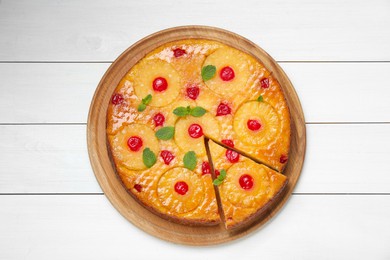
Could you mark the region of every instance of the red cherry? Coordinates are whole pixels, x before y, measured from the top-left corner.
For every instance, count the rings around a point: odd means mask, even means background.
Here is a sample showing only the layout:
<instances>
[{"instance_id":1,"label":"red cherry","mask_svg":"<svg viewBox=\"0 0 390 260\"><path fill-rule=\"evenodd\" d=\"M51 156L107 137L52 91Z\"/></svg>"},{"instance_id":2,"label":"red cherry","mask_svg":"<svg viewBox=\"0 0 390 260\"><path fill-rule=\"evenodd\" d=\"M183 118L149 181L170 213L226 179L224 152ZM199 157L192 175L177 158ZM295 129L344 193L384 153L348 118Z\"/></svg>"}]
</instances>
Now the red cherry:
<instances>
[{"instance_id":1,"label":"red cherry","mask_svg":"<svg viewBox=\"0 0 390 260\"><path fill-rule=\"evenodd\" d=\"M198 124L191 124L189 128L188 127L188 132L191 137L194 138L199 138L199 137L203 136L203 132L202 127Z\"/></svg>"},{"instance_id":2,"label":"red cherry","mask_svg":"<svg viewBox=\"0 0 390 260\"><path fill-rule=\"evenodd\" d=\"M139 151L143 144L143 142L141 138L137 136L132 136L128 139L127 144L130 149L130 150L135 152Z\"/></svg>"},{"instance_id":3,"label":"red cherry","mask_svg":"<svg viewBox=\"0 0 390 260\"><path fill-rule=\"evenodd\" d=\"M122 94L116 93L112 96L111 103L112 101L112 104L116 105L121 104L124 100L124 98Z\"/></svg>"},{"instance_id":4,"label":"red cherry","mask_svg":"<svg viewBox=\"0 0 390 260\"><path fill-rule=\"evenodd\" d=\"M216 170L214 171L216 179L220 174L220 171L218 170Z\"/></svg>"},{"instance_id":5,"label":"red cherry","mask_svg":"<svg viewBox=\"0 0 390 260\"><path fill-rule=\"evenodd\" d=\"M247 122L247 126L250 130L255 131L259 130L262 126L258 120L248 120Z\"/></svg>"},{"instance_id":6,"label":"red cherry","mask_svg":"<svg viewBox=\"0 0 390 260\"><path fill-rule=\"evenodd\" d=\"M160 157L161 156L163 160L166 165L169 165L170 163L175 157L170 151L166 150L162 150L160 153Z\"/></svg>"},{"instance_id":7,"label":"red cherry","mask_svg":"<svg viewBox=\"0 0 390 260\"><path fill-rule=\"evenodd\" d=\"M227 66L223 68L222 68L220 72L220 78L224 81L229 81L233 79L234 79L235 75L234 71L231 67Z\"/></svg>"},{"instance_id":8,"label":"red cherry","mask_svg":"<svg viewBox=\"0 0 390 260\"><path fill-rule=\"evenodd\" d=\"M184 55L185 53L186 55L186 51L180 48L177 48L173 50L174 54L175 57L177 58Z\"/></svg>"},{"instance_id":9,"label":"red cherry","mask_svg":"<svg viewBox=\"0 0 390 260\"><path fill-rule=\"evenodd\" d=\"M161 92L165 91L167 89L168 85L167 80L165 78L161 77L156 77L158 78L154 79L153 83L153 87L154 91Z\"/></svg>"},{"instance_id":10,"label":"red cherry","mask_svg":"<svg viewBox=\"0 0 390 260\"><path fill-rule=\"evenodd\" d=\"M211 174L211 168L209 162L206 161L202 163L202 175Z\"/></svg>"},{"instance_id":11,"label":"red cherry","mask_svg":"<svg viewBox=\"0 0 390 260\"><path fill-rule=\"evenodd\" d=\"M138 192L141 192L142 190L142 186L139 184L135 184L134 187Z\"/></svg>"},{"instance_id":12,"label":"red cherry","mask_svg":"<svg viewBox=\"0 0 390 260\"><path fill-rule=\"evenodd\" d=\"M159 113L155 114L157 115L154 115L153 120L156 127L161 126L164 124L165 120L165 118L163 114Z\"/></svg>"},{"instance_id":13,"label":"red cherry","mask_svg":"<svg viewBox=\"0 0 390 260\"><path fill-rule=\"evenodd\" d=\"M229 139L225 139L221 141L222 143L230 147L234 148L234 144L233 140Z\"/></svg>"},{"instance_id":14,"label":"red cherry","mask_svg":"<svg viewBox=\"0 0 390 260\"><path fill-rule=\"evenodd\" d=\"M280 163L284 164L285 163L287 162L288 158L288 156L283 154L284 155L281 155L280 159Z\"/></svg>"},{"instance_id":15,"label":"red cherry","mask_svg":"<svg viewBox=\"0 0 390 260\"><path fill-rule=\"evenodd\" d=\"M263 78L263 80L262 78L260 82L261 84L261 88L268 88L269 86L269 79L267 78Z\"/></svg>"},{"instance_id":16,"label":"red cherry","mask_svg":"<svg viewBox=\"0 0 390 260\"><path fill-rule=\"evenodd\" d=\"M225 155L229 162L234 163L238 162L240 157L240 156L241 155L236 152L232 150L227 150L225 154Z\"/></svg>"},{"instance_id":17,"label":"red cherry","mask_svg":"<svg viewBox=\"0 0 390 260\"><path fill-rule=\"evenodd\" d=\"M199 87L197 85L194 85L187 87L186 91L187 93L187 95L190 99L195 100L196 100L199 95L200 91Z\"/></svg>"},{"instance_id":18,"label":"red cherry","mask_svg":"<svg viewBox=\"0 0 390 260\"><path fill-rule=\"evenodd\" d=\"M217 116L221 116L231 114L231 109L228 105L224 103L220 103L217 109L216 117Z\"/></svg>"},{"instance_id":19,"label":"red cherry","mask_svg":"<svg viewBox=\"0 0 390 260\"><path fill-rule=\"evenodd\" d=\"M181 195L185 195L188 191L188 187L187 183L183 181L180 181L176 183L174 187L176 192Z\"/></svg>"},{"instance_id":20,"label":"red cherry","mask_svg":"<svg viewBox=\"0 0 390 260\"><path fill-rule=\"evenodd\" d=\"M252 188L254 184L254 180L253 180L252 176L248 175L249 174L245 174L243 175L239 178L239 182L241 187L246 190L248 190Z\"/></svg>"}]
</instances>

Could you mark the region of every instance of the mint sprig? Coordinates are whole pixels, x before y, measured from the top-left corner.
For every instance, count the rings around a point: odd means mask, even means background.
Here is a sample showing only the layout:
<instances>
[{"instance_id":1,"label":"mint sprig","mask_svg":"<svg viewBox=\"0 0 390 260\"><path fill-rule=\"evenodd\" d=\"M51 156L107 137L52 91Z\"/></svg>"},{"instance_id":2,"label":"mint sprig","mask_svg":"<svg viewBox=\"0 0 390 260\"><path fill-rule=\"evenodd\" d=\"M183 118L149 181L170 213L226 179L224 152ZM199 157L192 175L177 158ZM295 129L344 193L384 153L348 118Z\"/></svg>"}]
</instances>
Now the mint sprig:
<instances>
[{"instance_id":1,"label":"mint sprig","mask_svg":"<svg viewBox=\"0 0 390 260\"><path fill-rule=\"evenodd\" d=\"M216 187L217 186L221 185L226 177L226 171L227 170L223 169L220 171L220 175L215 179L214 179L213 183Z\"/></svg>"},{"instance_id":2,"label":"mint sprig","mask_svg":"<svg viewBox=\"0 0 390 260\"><path fill-rule=\"evenodd\" d=\"M180 117L184 117L188 115L190 115L196 117L200 117L204 115L207 111L207 110L199 106L192 108L189 106L185 107L178 107L173 110L173 112L176 116Z\"/></svg>"},{"instance_id":3,"label":"mint sprig","mask_svg":"<svg viewBox=\"0 0 390 260\"><path fill-rule=\"evenodd\" d=\"M201 117L202 116L207 112L204 108L198 106L196 107L195 107L192 109L190 111L191 116L197 117Z\"/></svg>"},{"instance_id":4,"label":"mint sprig","mask_svg":"<svg viewBox=\"0 0 390 260\"><path fill-rule=\"evenodd\" d=\"M216 67L213 65L206 65L208 66L204 66L201 71L201 75L203 80L206 81L211 79L215 76L216 72Z\"/></svg>"},{"instance_id":5,"label":"mint sprig","mask_svg":"<svg viewBox=\"0 0 390 260\"><path fill-rule=\"evenodd\" d=\"M157 160L156 156L153 151L150 150L150 148L145 148L143 151L143 161L144 165L148 168L150 168L155 164Z\"/></svg>"},{"instance_id":6,"label":"mint sprig","mask_svg":"<svg viewBox=\"0 0 390 260\"><path fill-rule=\"evenodd\" d=\"M190 151L186 153L183 158L184 167L190 170L194 170L196 166L197 162L197 160L196 155L194 151Z\"/></svg>"},{"instance_id":7,"label":"mint sprig","mask_svg":"<svg viewBox=\"0 0 390 260\"><path fill-rule=\"evenodd\" d=\"M175 128L172 126L166 126L168 127L163 127L158 130L155 134L156 137L161 140L169 140L173 138L175 132Z\"/></svg>"},{"instance_id":8,"label":"mint sprig","mask_svg":"<svg viewBox=\"0 0 390 260\"><path fill-rule=\"evenodd\" d=\"M261 94L257 99L258 102L263 102L263 97Z\"/></svg>"},{"instance_id":9,"label":"mint sprig","mask_svg":"<svg viewBox=\"0 0 390 260\"><path fill-rule=\"evenodd\" d=\"M152 100L152 96L153 95L149 94L144 98L142 100L140 105L139 103L138 110L140 112L141 112L145 110L147 106L151 101Z\"/></svg>"},{"instance_id":10,"label":"mint sprig","mask_svg":"<svg viewBox=\"0 0 390 260\"><path fill-rule=\"evenodd\" d=\"M178 107L174 109L173 112L176 115L180 117L184 117L184 116L188 115L188 111L186 107Z\"/></svg>"}]
</instances>

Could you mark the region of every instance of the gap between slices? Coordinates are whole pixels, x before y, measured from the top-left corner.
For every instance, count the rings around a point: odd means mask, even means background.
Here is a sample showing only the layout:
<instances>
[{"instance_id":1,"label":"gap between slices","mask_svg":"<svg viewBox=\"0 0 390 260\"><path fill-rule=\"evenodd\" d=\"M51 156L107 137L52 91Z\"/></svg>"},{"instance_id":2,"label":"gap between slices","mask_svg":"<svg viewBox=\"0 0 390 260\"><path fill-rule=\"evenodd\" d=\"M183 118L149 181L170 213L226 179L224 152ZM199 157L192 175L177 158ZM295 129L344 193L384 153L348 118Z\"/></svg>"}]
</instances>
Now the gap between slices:
<instances>
[{"instance_id":1,"label":"gap between slices","mask_svg":"<svg viewBox=\"0 0 390 260\"><path fill-rule=\"evenodd\" d=\"M232 202L230 200L226 195L226 191L221 191L221 186L214 184L215 195L217 201L219 214L222 222L227 230L232 231L252 223L262 214L268 210L275 202L279 200L281 196L284 192L288 182L287 177L260 162L256 161L242 153L239 150L238 153L244 157L237 163L229 163L230 165L227 171L233 171L232 168L237 168L240 164L245 166L249 163L256 173L256 176L244 173L240 172L241 177L232 183L230 180L229 187L236 187L235 183L239 180L238 182L242 189L245 190L241 195L246 196L246 191L254 195L254 200L259 202L259 206L255 205L252 209L247 207L245 200L234 198ZM209 142L213 140L205 136L204 141L206 151L211 170L211 174L213 181L216 181L221 173L216 168L216 164L222 158L218 157L213 159L211 148L210 150ZM269 196L259 192L263 186L263 179L260 177L269 177L270 172L273 172L270 179L274 178L276 179L275 184L268 184L267 188L271 190L271 195ZM236 222L235 217L233 217L231 209L234 207L243 212L244 217ZM224 178L236 179L234 175L230 176L226 175ZM221 144L226 150L231 150L231 147ZM244 205L242 207L234 205L236 203ZM264 170L264 168L269 168L269 170ZM257 184L253 188L255 181ZM226 209L228 213L224 213ZM232 191L234 194L234 189Z\"/></svg>"},{"instance_id":2,"label":"gap between slices","mask_svg":"<svg viewBox=\"0 0 390 260\"><path fill-rule=\"evenodd\" d=\"M213 138L211 138L206 135L204 137L229 150L230 150L234 151L241 155L250 159L257 163L262 164L275 171L281 173L283 172L283 170L281 171L272 166L271 165L260 160L243 151L231 146L229 146L220 141L217 140Z\"/></svg>"},{"instance_id":3,"label":"gap between slices","mask_svg":"<svg viewBox=\"0 0 390 260\"><path fill-rule=\"evenodd\" d=\"M208 145L210 139L206 137L204 137L204 143L207 155L208 161L210 166L212 179L214 181L216 178L216 176L212 158L210 149L209 144ZM225 217L222 206L221 198L219 193L219 189L214 185L213 184L218 207L218 210L222 223L224 223L226 222Z\"/></svg>"}]
</instances>

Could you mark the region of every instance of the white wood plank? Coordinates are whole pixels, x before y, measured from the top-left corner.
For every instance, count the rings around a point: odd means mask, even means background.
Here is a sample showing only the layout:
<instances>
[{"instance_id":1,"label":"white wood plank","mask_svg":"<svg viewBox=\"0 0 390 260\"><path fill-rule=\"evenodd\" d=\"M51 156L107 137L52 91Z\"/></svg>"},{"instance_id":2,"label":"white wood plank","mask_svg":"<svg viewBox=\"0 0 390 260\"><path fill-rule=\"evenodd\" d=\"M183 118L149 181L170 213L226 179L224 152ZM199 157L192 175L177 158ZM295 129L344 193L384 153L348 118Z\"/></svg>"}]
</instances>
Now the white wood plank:
<instances>
[{"instance_id":1,"label":"white wood plank","mask_svg":"<svg viewBox=\"0 0 390 260\"><path fill-rule=\"evenodd\" d=\"M151 0L135 1L106 1L102 0L76 1L61 1L39 0L34 1L22 0L17 1L3 0L0 7L0 60L7 61L38 61L58 60L75 61L112 61L132 43L149 34L169 27L192 24L201 24L220 27L239 33L260 45L278 60L390 60L390 33L390 2L386 0L358 1L354 0L342 1L333 0L309 1L232 1L221 0L209 1L202 0L194 1L155 1Z\"/></svg>"},{"instance_id":2,"label":"white wood plank","mask_svg":"<svg viewBox=\"0 0 390 260\"><path fill-rule=\"evenodd\" d=\"M58 125L34 126L30 125L16 126L0 126L0 193L75 193L101 192L90 167L87 152L85 126L73 125ZM374 124L372 125L307 125L308 139L306 159L302 175L295 192L300 193L390 193L390 164L388 163L390 142L390 124Z\"/></svg>"},{"instance_id":3,"label":"white wood plank","mask_svg":"<svg viewBox=\"0 0 390 260\"><path fill-rule=\"evenodd\" d=\"M390 146L390 124L382 125L374 125L358 124L356 125L307 125L307 148L305 162L301 177L294 192L311 193L328 193L353 192L357 193L361 192L366 193L390 193L390 170L389 159L390 153L388 149Z\"/></svg>"},{"instance_id":4,"label":"white wood plank","mask_svg":"<svg viewBox=\"0 0 390 260\"><path fill-rule=\"evenodd\" d=\"M0 189L1 193L25 193L23 192L34 193L45 192L50 193L73 192L101 192L100 188L94 176L89 163L86 141L86 126L63 126L59 125L47 126L38 126L20 125L18 126L0 126Z\"/></svg>"},{"instance_id":5,"label":"white wood plank","mask_svg":"<svg viewBox=\"0 0 390 260\"><path fill-rule=\"evenodd\" d=\"M0 122L5 123L55 123L59 122L64 123L86 123L90 104L95 90L102 76L110 64L44 64L0 64L0 77L2 81L0 89Z\"/></svg>"},{"instance_id":6,"label":"white wood plank","mask_svg":"<svg viewBox=\"0 0 390 260\"><path fill-rule=\"evenodd\" d=\"M0 259L95 259L184 259L256 259L260 258L269 259L388 259L390 255L389 243L390 239L390 208L386 206L390 204L390 196L293 196L279 215L262 229L243 239L224 245L208 247L187 247L164 242L141 231L129 223L112 207L104 196L0 196L0 246Z\"/></svg>"},{"instance_id":7,"label":"white wood plank","mask_svg":"<svg viewBox=\"0 0 390 260\"><path fill-rule=\"evenodd\" d=\"M67 64L23 64L0 64L0 77L2 81L0 89L0 123L75 123L86 123L90 103L97 84L110 64L81 64L77 63ZM390 69L390 63L280 63L291 79L301 100L307 122L390 122L390 103L387 99L390 95L390 78L387 73Z\"/></svg>"},{"instance_id":8,"label":"white wood plank","mask_svg":"<svg viewBox=\"0 0 390 260\"><path fill-rule=\"evenodd\" d=\"M285 70L297 91L305 114L305 118L306 122L390 122L390 103L388 100L390 96L390 77L388 76L390 69L390 63L282 63L281 65Z\"/></svg>"}]
</instances>

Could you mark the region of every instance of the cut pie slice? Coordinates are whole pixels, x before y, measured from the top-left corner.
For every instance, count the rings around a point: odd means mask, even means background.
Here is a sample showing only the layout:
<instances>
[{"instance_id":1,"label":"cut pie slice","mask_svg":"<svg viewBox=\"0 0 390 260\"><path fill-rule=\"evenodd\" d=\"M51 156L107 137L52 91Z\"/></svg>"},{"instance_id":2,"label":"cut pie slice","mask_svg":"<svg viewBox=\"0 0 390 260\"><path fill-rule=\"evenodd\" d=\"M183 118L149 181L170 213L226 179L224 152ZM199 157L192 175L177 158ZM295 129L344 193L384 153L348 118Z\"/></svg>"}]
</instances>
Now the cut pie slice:
<instances>
[{"instance_id":1,"label":"cut pie slice","mask_svg":"<svg viewBox=\"0 0 390 260\"><path fill-rule=\"evenodd\" d=\"M262 164L257 163L248 158L233 151L225 149L224 153L218 156L214 156L212 141L210 141L210 153L213 163L213 167L215 175L214 183L217 187L219 192L220 202L224 216L226 228L230 230L249 224L268 209L274 201L278 199L286 186L288 181L286 176L277 172Z\"/></svg>"}]
</instances>

